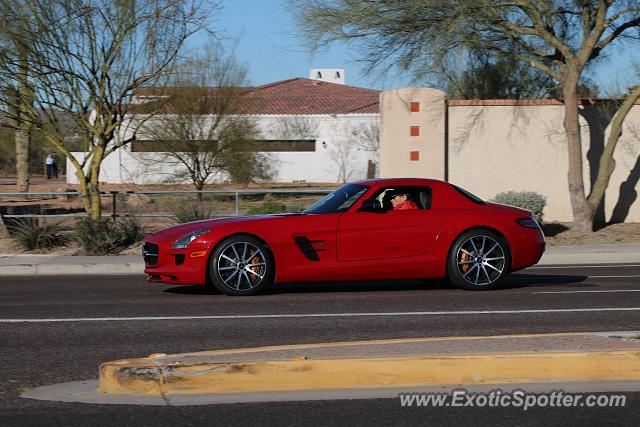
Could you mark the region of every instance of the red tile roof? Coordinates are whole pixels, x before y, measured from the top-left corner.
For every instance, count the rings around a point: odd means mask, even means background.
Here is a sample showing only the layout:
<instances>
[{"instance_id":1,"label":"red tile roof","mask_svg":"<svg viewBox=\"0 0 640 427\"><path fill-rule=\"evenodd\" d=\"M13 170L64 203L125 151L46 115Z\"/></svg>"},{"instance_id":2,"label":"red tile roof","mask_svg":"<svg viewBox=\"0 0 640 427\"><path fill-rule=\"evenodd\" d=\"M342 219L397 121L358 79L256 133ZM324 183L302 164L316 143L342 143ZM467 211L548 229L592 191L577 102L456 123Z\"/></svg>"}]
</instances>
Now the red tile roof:
<instances>
[{"instance_id":1,"label":"red tile roof","mask_svg":"<svg viewBox=\"0 0 640 427\"><path fill-rule=\"evenodd\" d=\"M244 114L298 115L303 114L343 114L366 113L379 113L379 98L380 92L376 90L303 78L292 78L248 89L241 104L239 113ZM160 91L155 88L139 88L134 93L139 96L150 95L157 95ZM176 88L159 89L165 93L170 92Z\"/></svg>"},{"instance_id":2,"label":"red tile roof","mask_svg":"<svg viewBox=\"0 0 640 427\"><path fill-rule=\"evenodd\" d=\"M361 113L379 113L379 91L375 90L302 78L294 78L257 87L249 94L250 104L247 108L247 113L260 114L338 114Z\"/></svg>"}]
</instances>

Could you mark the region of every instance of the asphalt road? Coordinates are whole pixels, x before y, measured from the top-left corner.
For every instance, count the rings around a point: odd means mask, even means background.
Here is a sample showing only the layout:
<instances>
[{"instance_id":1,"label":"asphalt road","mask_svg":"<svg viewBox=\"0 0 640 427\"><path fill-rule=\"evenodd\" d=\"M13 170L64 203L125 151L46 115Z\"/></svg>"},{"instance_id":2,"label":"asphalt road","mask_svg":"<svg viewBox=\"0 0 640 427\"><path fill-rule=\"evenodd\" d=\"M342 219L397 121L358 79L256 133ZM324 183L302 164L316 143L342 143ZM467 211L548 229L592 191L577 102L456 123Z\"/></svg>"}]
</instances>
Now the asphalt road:
<instances>
[{"instance_id":1,"label":"asphalt road","mask_svg":"<svg viewBox=\"0 0 640 427\"><path fill-rule=\"evenodd\" d=\"M356 425L477 424L535 424L555 422L571 425L627 424L640 416L640 393L629 393L626 408L538 408L531 410L495 408L401 408L398 399L383 399L239 404L183 407L117 406L46 402L19 398L20 391L42 385L96 378L98 365L104 361L155 354L268 345L411 337L564 332L640 330L640 266L626 266L533 268L509 276L502 289L488 292L471 292L454 289L439 281L400 281L288 285L274 288L266 295L238 298L209 293L197 287L149 284L140 276L0 278L0 425L137 425L281 425L286 424L333 425L345 423Z\"/></svg>"}]
</instances>

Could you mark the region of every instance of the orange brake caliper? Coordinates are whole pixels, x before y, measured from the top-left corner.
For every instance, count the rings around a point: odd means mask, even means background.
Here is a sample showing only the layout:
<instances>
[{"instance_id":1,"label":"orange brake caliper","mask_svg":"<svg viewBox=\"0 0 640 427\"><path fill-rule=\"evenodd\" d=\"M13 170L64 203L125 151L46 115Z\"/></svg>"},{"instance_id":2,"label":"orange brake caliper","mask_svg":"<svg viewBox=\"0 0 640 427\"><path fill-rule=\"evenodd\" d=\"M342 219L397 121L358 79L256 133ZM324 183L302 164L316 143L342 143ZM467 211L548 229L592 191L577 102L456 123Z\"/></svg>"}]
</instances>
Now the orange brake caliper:
<instances>
[{"instance_id":1,"label":"orange brake caliper","mask_svg":"<svg viewBox=\"0 0 640 427\"><path fill-rule=\"evenodd\" d=\"M260 263L260 261L257 256L252 258L251 263L254 266L250 268L254 273L259 274L260 268L261 267L257 265L255 265ZM258 277L259 276L253 275L251 279L253 281L255 281ZM255 253L255 251L250 251L250 256L253 256Z\"/></svg>"},{"instance_id":2,"label":"orange brake caliper","mask_svg":"<svg viewBox=\"0 0 640 427\"><path fill-rule=\"evenodd\" d=\"M469 266L470 264L466 262L469 261L469 256L466 252L462 252L460 262L462 262L461 268L463 273L466 273L470 267Z\"/></svg>"}]
</instances>

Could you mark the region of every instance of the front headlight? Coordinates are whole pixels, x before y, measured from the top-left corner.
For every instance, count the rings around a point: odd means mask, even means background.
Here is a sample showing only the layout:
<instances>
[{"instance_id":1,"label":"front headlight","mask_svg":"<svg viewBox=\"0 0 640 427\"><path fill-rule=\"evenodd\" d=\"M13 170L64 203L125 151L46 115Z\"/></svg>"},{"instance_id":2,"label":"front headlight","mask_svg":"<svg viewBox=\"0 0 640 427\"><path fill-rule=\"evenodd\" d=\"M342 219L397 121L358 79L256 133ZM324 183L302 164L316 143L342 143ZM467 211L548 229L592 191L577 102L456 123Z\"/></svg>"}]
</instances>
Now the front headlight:
<instances>
[{"instance_id":1,"label":"front headlight","mask_svg":"<svg viewBox=\"0 0 640 427\"><path fill-rule=\"evenodd\" d=\"M208 228L200 229L192 232L180 238L174 242L171 246L172 249L184 249L188 247L192 241L206 233L210 231L209 227Z\"/></svg>"}]
</instances>

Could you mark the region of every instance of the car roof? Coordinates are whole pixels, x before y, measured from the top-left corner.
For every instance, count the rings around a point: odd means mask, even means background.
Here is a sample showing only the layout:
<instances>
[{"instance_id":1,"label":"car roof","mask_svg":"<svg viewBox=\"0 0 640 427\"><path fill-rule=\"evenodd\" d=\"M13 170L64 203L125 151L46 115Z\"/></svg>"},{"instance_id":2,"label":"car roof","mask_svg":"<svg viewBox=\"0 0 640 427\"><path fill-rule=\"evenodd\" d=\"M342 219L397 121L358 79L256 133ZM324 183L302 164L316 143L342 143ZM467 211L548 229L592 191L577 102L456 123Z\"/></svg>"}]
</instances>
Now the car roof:
<instances>
[{"instance_id":1,"label":"car roof","mask_svg":"<svg viewBox=\"0 0 640 427\"><path fill-rule=\"evenodd\" d=\"M376 178L372 179L367 179L354 182L356 184L366 185L378 187L390 185L393 186L405 186L428 185L426 186L434 185L438 185L445 184L445 182L440 180L433 179L419 178Z\"/></svg>"}]
</instances>

